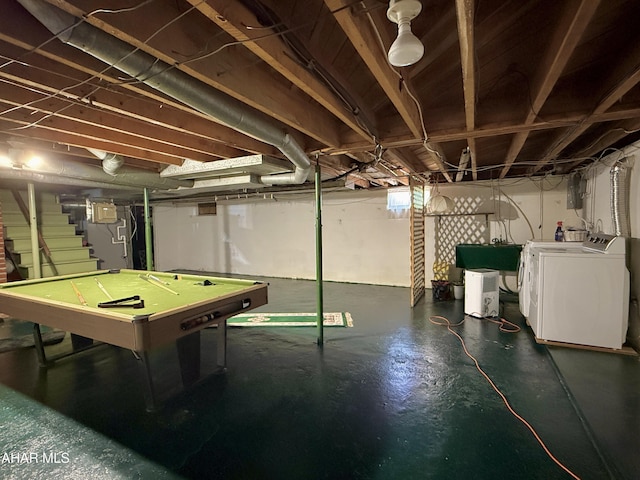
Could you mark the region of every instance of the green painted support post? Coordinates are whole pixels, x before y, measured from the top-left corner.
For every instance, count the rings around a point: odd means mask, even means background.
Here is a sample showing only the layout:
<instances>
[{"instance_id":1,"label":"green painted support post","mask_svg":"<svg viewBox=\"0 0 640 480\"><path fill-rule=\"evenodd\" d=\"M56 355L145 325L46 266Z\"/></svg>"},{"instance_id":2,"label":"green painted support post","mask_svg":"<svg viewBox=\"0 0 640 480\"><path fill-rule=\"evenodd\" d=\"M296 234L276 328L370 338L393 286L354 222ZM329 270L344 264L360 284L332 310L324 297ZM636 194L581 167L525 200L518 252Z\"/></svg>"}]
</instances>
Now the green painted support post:
<instances>
[{"instance_id":1,"label":"green painted support post","mask_svg":"<svg viewBox=\"0 0 640 480\"><path fill-rule=\"evenodd\" d=\"M34 278L42 278L42 271L40 259L40 253L38 232L36 202L35 188L32 181L27 184L29 220L31 237L31 243L34 274Z\"/></svg>"},{"instance_id":2,"label":"green painted support post","mask_svg":"<svg viewBox=\"0 0 640 480\"><path fill-rule=\"evenodd\" d=\"M322 268L322 223L321 219L322 201L321 176L321 168L318 160L316 157L315 182L316 216L316 271L317 293L317 323L318 335L317 344L323 346L323 291Z\"/></svg>"},{"instance_id":3,"label":"green painted support post","mask_svg":"<svg viewBox=\"0 0 640 480\"><path fill-rule=\"evenodd\" d=\"M154 266L153 263L152 234L151 221L149 199L149 193L147 188L144 188L144 210L145 232L145 242L146 264L146 270L153 270Z\"/></svg>"}]
</instances>

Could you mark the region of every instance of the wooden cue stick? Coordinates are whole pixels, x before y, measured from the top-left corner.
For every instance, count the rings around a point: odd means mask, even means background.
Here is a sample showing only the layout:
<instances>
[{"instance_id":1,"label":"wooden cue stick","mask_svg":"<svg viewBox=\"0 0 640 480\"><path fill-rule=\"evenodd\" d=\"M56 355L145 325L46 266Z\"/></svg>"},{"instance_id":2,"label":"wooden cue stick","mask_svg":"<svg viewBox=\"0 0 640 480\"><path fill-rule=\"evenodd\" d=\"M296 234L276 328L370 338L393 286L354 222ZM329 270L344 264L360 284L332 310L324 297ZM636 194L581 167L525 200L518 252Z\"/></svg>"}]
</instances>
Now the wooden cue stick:
<instances>
[{"instance_id":1,"label":"wooden cue stick","mask_svg":"<svg viewBox=\"0 0 640 480\"><path fill-rule=\"evenodd\" d=\"M72 287L81 304L85 306L88 306L88 304L79 290L72 280L70 282Z\"/></svg>"},{"instance_id":2,"label":"wooden cue stick","mask_svg":"<svg viewBox=\"0 0 640 480\"><path fill-rule=\"evenodd\" d=\"M93 277L101 291L110 299L108 300L113 300L113 298L106 289L97 278Z\"/></svg>"},{"instance_id":3,"label":"wooden cue stick","mask_svg":"<svg viewBox=\"0 0 640 480\"><path fill-rule=\"evenodd\" d=\"M154 275L148 274L147 277L157 282L161 283L165 285L169 285L169 282L166 282L155 276Z\"/></svg>"},{"instance_id":4,"label":"wooden cue stick","mask_svg":"<svg viewBox=\"0 0 640 480\"><path fill-rule=\"evenodd\" d=\"M144 280L155 286L162 288L167 291L175 295L179 295L180 294L160 283L158 283L154 281L150 278L140 274L139 277Z\"/></svg>"}]
</instances>

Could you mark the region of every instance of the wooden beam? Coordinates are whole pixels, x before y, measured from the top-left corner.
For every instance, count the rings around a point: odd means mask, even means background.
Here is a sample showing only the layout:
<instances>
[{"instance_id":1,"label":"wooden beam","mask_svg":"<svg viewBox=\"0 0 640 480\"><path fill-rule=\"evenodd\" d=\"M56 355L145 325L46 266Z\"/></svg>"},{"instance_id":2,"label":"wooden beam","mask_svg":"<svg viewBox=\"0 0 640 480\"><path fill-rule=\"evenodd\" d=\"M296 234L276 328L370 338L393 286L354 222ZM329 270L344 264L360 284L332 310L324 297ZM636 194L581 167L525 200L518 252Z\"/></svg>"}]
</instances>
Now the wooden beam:
<instances>
[{"instance_id":1,"label":"wooden beam","mask_svg":"<svg viewBox=\"0 0 640 480\"><path fill-rule=\"evenodd\" d=\"M586 161L586 157L592 157L633 132L640 130L640 119L632 119L610 126L606 132L602 134L587 147L577 152L573 157L579 157L579 159L571 163L565 170L570 171L577 166Z\"/></svg>"},{"instance_id":2,"label":"wooden beam","mask_svg":"<svg viewBox=\"0 0 640 480\"><path fill-rule=\"evenodd\" d=\"M348 0L325 0L325 4L333 12L336 19L356 50L385 92L401 116L413 135L417 138L423 138L423 133L418 109L397 73L390 66L379 42L368 21L362 16L356 16L351 13Z\"/></svg>"},{"instance_id":3,"label":"wooden beam","mask_svg":"<svg viewBox=\"0 0 640 480\"><path fill-rule=\"evenodd\" d=\"M150 90L131 84L123 84L117 79L87 68L77 62L73 62L44 50L35 50L29 56L29 64L15 62L0 69L0 77L30 87L42 89L49 94L71 99L134 118L156 125L160 125L170 129L234 146L236 149L255 153L278 154L276 149L220 124L215 122L212 118L194 110L183 104ZM11 41L27 51L36 47L5 37L0 32L0 40ZM99 79L113 84L97 83ZM230 150L227 156L236 156ZM91 75L96 77L94 81L90 81ZM0 29L3 22L0 15ZM95 93L88 95L99 86Z\"/></svg>"},{"instance_id":4,"label":"wooden beam","mask_svg":"<svg viewBox=\"0 0 640 480\"><path fill-rule=\"evenodd\" d=\"M152 139L145 138L112 128L107 127L98 123L82 122L75 118L65 116L59 113L55 115L49 115L46 111L40 110L34 115L24 109L9 111L0 102L0 118L15 123L20 126L13 129L27 130L36 127L40 127L59 132L71 134L91 140L102 140L114 145L120 145L124 147L140 149L158 154L163 156L176 158L171 163L182 163L185 157L185 149L165 144L161 146ZM205 161L214 161L216 157L190 150L194 160ZM75 146L84 146L76 143Z\"/></svg>"},{"instance_id":5,"label":"wooden beam","mask_svg":"<svg viewBox=\"0 0 640 480\"><path fill-rule=\"evenodd\" d=\"M454 130L431 131L430 138L437 143L443 143L468 139L474 139L527 132L561 129L570 127L581 121L589 125L605 122L635 118L640 117L640 107L631 106L588 116L584 112L560 115L556 118L547 117L545 121L535 122L529 125L521 124L490 124L478 127L472 132L467 132L465 128ZM409 135L397 135L380 139L386 148L397 148L421 145L423 140L413 138ZM371 144L362 142L345 143L339 149L324 149L323 153L333 155L367 150L371 150Z\"/></svg>"},{"instance_id":6,"label":"wooden beam","mask_svg":"<svg viewBox=\"0 0 640 480\"><path fill-rule=\"evenodd\" d=\"M322 83L306 69L294 60L295 53L291 52L279 36L270 36L263 30L249 30L245 26L259 24L254 14L239 2L231 2L223 0L186 0L210 20L236 40L240 42L253 53L267 63L287 79L329 111L360 136L368 140L371 136L357 123L351 111L347 111L344 104Z\"/></svg>"},{"instance_id":7,"label":"wooden beam","mask_svg":"<svg viewBox=\"0 0 640 480\"><path fill-rule=\"evenodd\" d=\"M161 153L149 151L135 146L127 146L110 142L99 137L95 138L80 134L61 130L45 125L39 125L26 129L22 128L29 125L29 122L22 122L9 120L0 116L0 131L17 136L24 136L38 140L51 142L69 145L74 147L98 149L125 156L154 162L164 164L169 164L182 165L182 158L172 157Z\"/></svg>"},{"instance_id":8,"label":"wooden beam","mask_svg":"<svg viewBox=\"0 0 640 480\"><path fill-rule=\"evenodd\" d=\"M457 21L460 49L463 81L463 88L465 111L466 129L470 132L475 130L476 112L476 76L474 38L474 20L475 0L456 0ZM476 160L478 153L475 149L475 141L471 139L467 139L468 143L473 143L473 162L471 166L473 180L477 180Z\"/></svg>"},{"instance_id":9,"label":"wooden beam","mask_svg":"<svg viewBox=\"0 0 640 480\"><path fill-rule=\"evenodd\" d=\"M423 142L422 145L427 152L430 157L432 161L432 165L435 165L435 169L439 171L448 182L453 182L453 179L447 170L446 164L447 160L446 156L439 143L436 143L432 141L427 142Z\"/></svg>"},{"instance_id":10,"label":"wooden beam","mask_svg":"<svg viewBox=\"0 0 640 480\"><path fill-rule=\"evenodd\" d=\"M543 60L537 69L537 73L532 85L532 104L523 124L528 125L533 123L563 71L566 65L592 19L599 4L600 0L583 0L574 8L567 3L565 11L556 28ZM514 135L505 159L505 163L499 178L504 178L512 166L528 138L529 132L524 131Z\"/></svg>"},{"instance_id":11,"label":"wooden beam","mask_svg":"<svg viewBox=\"0 0 640 480\"><path fill-rule=\"evenodd\" d=\"M84 104L49 96L44 92L32 88L25 89L0 79L0 102L4 102L7 108L0 108L0 116L8 116L10 110L16 113L20 111L34 122L46 116L64 119L77 123L78 132L86 127L103 128L108 139L110 132L139 138L137 145L144 148L151 148L166 153L202 161L210 161L212 157L225 158L242 155L241 151L227 147L219 143L192 136L185 133L172 131L160 126L152 125L106 111L102 111L91 104Z\"/></svg>"},{"instance_id":12,"label":"wooden beam","mask_svg":"<svg viewBox=\"0 0 640 480\"><path fill-rule=\"evenodd\" d=\"M628 72L621 78L617 76L618 72L614 72L611 82L614 86L604 98L599 103L593 113L596 115L604 113L618 100L636 85L640 82L640 65L636 64L634 69ZM555 141L533 170L534 173L538 171L545 165L555 158L570 144L590 127L592 123L590 115L580 123L571 128L567 129L557 137ZM626 62L636 62L637 57L634 57ZM638 47L639 52L640 54L640 47Z\"/></svg>"},{"instance_id":13,"label":"wooden beam","mask_svg":"<svg viewBox=\"0 0 640 480\"><path fill-rule=\"evenodd\" d=\"M410 83L389 64L386 54L386 46L383 39L381 44L382 32L386 31L382 26L378 26L372 16L354 15L347 0L324 0L328 8L333 12L336 19L362 59L385 92L414 137L422 139L425 149L444 176L448 181L452 181L446 170L444 154L441 148L437 145L431 139L427 140L427 135L415 95L410 94Z\"/></svg>"},{"instance_id":14,"label":"wooden beam","mask_svg":"<svg viewBox=\"0 0 640 480\"><path fill-rule=\"evenodd\" d=\"M179 69L193 77L223 92L297 130L327 145L339 145L339 125L336 118L319 105L308 101L308 97L286 85L286 82L277 81L264 63L239 62L245 57L230 42L220 43L219 39L207 32L193 15L200 15L193 6L186 15L172 2L159 3L155 2L143 6L130 15L125 12L118 15L88 14L94 10L99 12L103 5L102 0L48 0L78 18L84 17L87 22L113 36ZM145 10L150 21L142 26L139 19ZM195 43L194 36L209 40L205 43ZM214 51L216 61L212 62L206 54ZM154 32L147 36L144 32Z\"/></svg>"}]
</instances>

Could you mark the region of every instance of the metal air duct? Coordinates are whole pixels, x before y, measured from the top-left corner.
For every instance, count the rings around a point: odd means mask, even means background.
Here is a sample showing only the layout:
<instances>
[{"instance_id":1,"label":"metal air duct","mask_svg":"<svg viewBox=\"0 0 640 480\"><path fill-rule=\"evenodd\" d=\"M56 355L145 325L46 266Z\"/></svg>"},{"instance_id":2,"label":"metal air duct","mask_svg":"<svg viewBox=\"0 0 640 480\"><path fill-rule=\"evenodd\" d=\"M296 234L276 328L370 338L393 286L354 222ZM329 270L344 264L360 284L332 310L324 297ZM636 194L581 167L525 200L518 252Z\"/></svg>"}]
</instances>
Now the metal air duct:
<instances>
[{"instance_id":1,"label":"metal air duct","mask_svg":"<svg viewBox=\"0 0 640 480\"><path fill-rule=\"evenodd\" d=\"M265 175L260 178L261 182L272 185L304 183L307 179L311 164L303 149L285 132L276 127L264 116L235 99L219 91L160 60L41 0L18 0L26 9L63 42L78 48L140 81L214 118L237 131L274 146L284 154L295 166L295 172L273 175Z\"/></svg>"},{"instance_id":2,"label":"metal air duct","mask_svg":"<svg viewBox=\"0 0 640 480\"><path fill-rule=\"evenodd\" d=\"M140 186L127 186L119 185L115 183L106 183L98 181L65 177L50 174L18 169L2 169L0 175L2 181L6 180L32 182L56 185L62 185L89 188L112 189L140 192Z\"/></svg>"},{"instance_id":3,"label":"metal air duct","mask_svg":"<svg viewBox=\"0 0 640 480\"><path fill-rule=\"evenodd\" d=\"M102 160L102 165L104 172L110 175L115 175L124 163L124 158L119 155L96 149L91 148L87 148L88 151L98 158Z\"/></svg>"},{"instance_id":4,"label":"metal air duct","mask_svg":"<svg viewBox=\"0 0 640 480\"><path fill-rule=\"evenodd\" d=\"M610 171L610 204L613 223L614 234L618 236L630 237L629 195L629 167L627 157L615 162Z\"/></svg>"},{"instance_id":5,"label":"metal air duct","mask_svg":"<svg viewBox=\"0 0 640 480\"><path fill-rule=\"evenodd\" d=\"M161 177L156 173L134 168L122 168L115 174L105 173L100 167L71 161L67 161L49 157L36 168L19 170L11 169L3 170L2 177L8 179L12 172L18 172L38 174L51 178L55 175L72 179L78 179L88 185L88 182L96 182L108 185L112 188L123 186L136 187L139 191L143 188L160 189L175 189L181 187L193 187L193 180L181 180ZM47 183L56 183L55 179ZM62 178L58 183L63 183Z\"/></svg>"}]
</instances>

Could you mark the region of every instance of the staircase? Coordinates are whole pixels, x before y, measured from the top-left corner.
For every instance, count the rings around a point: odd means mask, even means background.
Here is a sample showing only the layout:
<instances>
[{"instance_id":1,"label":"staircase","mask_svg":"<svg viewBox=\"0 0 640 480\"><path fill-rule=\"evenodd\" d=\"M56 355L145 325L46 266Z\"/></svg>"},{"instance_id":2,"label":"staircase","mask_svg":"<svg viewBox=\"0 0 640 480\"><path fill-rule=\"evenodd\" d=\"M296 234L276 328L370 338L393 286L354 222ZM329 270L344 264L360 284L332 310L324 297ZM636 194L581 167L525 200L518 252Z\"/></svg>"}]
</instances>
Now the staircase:
<instances>
[{"instance_id":1,"label":"staircase","mask_svg":"<svg viewBox=\"0 0 640 480\"><path fill-rule=\"evenodd\" d=\"M98 259L90 257L89 247L83 246L82 236L76 234L75 225L70 223L69 214L63 213L55 195L47 193L38 193L36 197L36 207L39 229L51 253L51 259L53 266L49 263L41 248L39 253L43 277L55 276L57 270L57 275L63 275L97 270L97 263ZM20 209L10 190L0 190L0 200L2 204L3 220L5 231L5 244L23 279L35 278L34 269L34 257L31 246L31 232L29 224ZM25 204L28 205L28 200L25 192L20 192Z\"/></svg>"}]
</instances>

